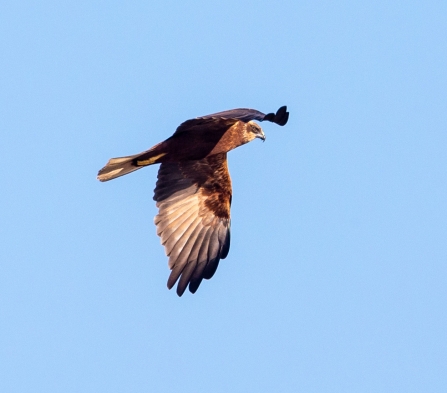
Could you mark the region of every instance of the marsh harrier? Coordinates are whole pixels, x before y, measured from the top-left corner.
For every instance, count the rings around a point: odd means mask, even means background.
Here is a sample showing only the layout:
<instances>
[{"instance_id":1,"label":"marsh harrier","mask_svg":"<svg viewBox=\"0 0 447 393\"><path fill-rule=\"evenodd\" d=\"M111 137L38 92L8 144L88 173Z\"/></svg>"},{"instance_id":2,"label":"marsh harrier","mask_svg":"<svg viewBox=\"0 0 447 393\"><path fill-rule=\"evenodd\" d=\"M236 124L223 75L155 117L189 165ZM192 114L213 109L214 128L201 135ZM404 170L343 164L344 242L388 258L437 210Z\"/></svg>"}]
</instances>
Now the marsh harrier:
<instances>
[{"instance_id":1,"label":"marsh harrier","mask_svg":"<svg viewBox=\"0 0 447 393\"><path fill-rule=\"evenodd\" d=\"M154 221L169 260L168 264L171 271L167 285L170 290L180 278L177 288L177 294L181 297L188 285L190 292L195 293L204 278L209 279L214 275L220 260L226 258L230 245L230 210L232 195L231 180L227 165L227 152L258 138L265 140L265 134L259 125L253 121L269 121L282 126L287 123L289 115L284 105L275 113L264 114L254 109L234 109L188 120L181 124L171 137L144 152L135 155L110 159L104 168L99 171L97 178L104 182L124 175L149 165L160 163L154 197L159 211Z\"/></svg>"}]
</instances>

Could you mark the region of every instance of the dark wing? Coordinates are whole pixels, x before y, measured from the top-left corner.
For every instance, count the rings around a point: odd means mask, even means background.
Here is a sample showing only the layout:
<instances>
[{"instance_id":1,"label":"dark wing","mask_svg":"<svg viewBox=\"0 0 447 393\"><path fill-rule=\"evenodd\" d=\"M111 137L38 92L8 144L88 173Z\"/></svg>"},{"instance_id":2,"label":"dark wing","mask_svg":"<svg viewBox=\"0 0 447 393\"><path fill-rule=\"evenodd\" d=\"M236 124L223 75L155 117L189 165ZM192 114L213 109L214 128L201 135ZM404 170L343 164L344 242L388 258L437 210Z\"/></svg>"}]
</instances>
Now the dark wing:
<instances>
[{"instance_id":1,"label":"dark wing","mask_svg":"<svg viewBox=\"0 0 447 393\"><path fill-rule=\"evenodd\" d=\"M212 135L218 137L217 142L223 134L232 126L239 120L232 118L210 117L201 117L199 118L191 119L184 122L176 129L174 135L185 132L191 133L191 135L195 134Z\"/></svg>"},{"instance_id":2,"label":"dark wing","mask_svg":"<svg viewBox=\"0 0 447 393\"><path fill-rule=\"evenodd\" d=\"M185 132L191 132L191 135L203 132L203 130L205 135L214 135L219 139L226 131L238 121L248 122L252 120L263 121L270 121L282 126L284 126L287 122L289 117L289 113L286 106L282 106L276 113L265 114L257 110L241 108L216 113L188 120L182 123L176 130L174 135Z\"/></svg>"},{"instance_id":3,"label":"dark wing","mask_svg":"<svg viewBox=\"0 0 447 393\"><path fill-rule=\"evenodd\" d=\"M241 121L246 122L253 120L262 121L270 121L282 126L283 126L288 122L289 113L286 106L281 106L276 113L265 114L259 111L252 109L248 109L242 108L236 109L220 112L205 116L201 117L202 119L213 118L236 119Z\"/></svg>"},{"instance_id":4,"label":"dark wing","mask_svg":"<svg viewBox=\"0 0 447 393\"><path fill-rule=\"evenodd\" d=\"M172 288L180 277L179 283L177 287L177 294L181 297L189 283L189 289L193 294L197 290L203 278L210 279L216 271L219 261L227 256L230 244L230 224L231 182L227 166L226 153L211 156L201 160L161 164L158 175L154 198L160 211L154 220L157 227L157 234L161 237L161 241L169 258L168 264L171 272L168 282L168 289Z\"/></svg>"}]
</instances>

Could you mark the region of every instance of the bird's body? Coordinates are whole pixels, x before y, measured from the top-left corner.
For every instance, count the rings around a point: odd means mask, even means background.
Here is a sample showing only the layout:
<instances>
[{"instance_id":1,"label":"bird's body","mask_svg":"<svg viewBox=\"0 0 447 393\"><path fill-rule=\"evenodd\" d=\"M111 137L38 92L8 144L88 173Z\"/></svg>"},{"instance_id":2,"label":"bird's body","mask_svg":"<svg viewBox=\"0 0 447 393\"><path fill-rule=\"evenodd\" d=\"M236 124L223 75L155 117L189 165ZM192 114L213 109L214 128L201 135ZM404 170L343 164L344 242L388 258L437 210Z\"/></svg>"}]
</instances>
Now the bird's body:
<instances>
[{"instance_id":1,"label":"bird's body","mask_svg":"<svg viewBox=\"0 0 447 393\"><path fill-rule=\"evenodd\" d=\"M154 218L158 234L169 258L169 267L171 271L167 287L172 288L180 277L176 293L181 296L189 283L189 290L193 293L197 290L203 278L208 279L212 277L217 268L219 261L227 256L230 243L230 211L232 192L231 181L227 165L227 152L256 138L266 140L262 128L252 120L268 120L281 125L285 125L289 117L284 106L275 113L266 114L250 109L236 109L185 121L177 129L171 137L142 153L125 157L113 158L98 172L98 180L107 181L134 171L148 165L161 163L154 195L160 213Z\"/></svg>"}]
</instances>

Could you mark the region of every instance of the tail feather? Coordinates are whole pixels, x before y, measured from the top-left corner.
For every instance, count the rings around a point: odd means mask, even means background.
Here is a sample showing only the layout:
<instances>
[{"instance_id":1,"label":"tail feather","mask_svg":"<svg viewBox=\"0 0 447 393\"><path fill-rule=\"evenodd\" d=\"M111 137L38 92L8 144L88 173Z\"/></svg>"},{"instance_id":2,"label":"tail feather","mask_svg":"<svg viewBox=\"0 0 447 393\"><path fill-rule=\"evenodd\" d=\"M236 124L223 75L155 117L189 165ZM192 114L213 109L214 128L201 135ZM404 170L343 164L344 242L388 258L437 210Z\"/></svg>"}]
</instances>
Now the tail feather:
<instances>
[{"instance_id":1,"label":"tail feather","mask_svg":"<svg viewBox=\"0 0 447 393\"><path fill-rule=\"evenodd\" d=\"M160 143L151 149L142 153L129 156L113 158L109 160L107 164L98 172L97 179L103 182L108 181L135 171L145 166L157 163L158 160L167 153L160 153Z\"/></svg>"},{"instance_id":2,"label":"tail feather","mask_svg":"<svg viewBox=\"0 0 447 393\"><path fill-rule=\"evenodd\" d=\"M98 172L97 179L103 182L108 181L127 174L139 169L143 166L138 166L134 164L135 158L139 157L139 154L131 156L114 158L110 159L106 165Z\"/></svg>"}]
</instances>

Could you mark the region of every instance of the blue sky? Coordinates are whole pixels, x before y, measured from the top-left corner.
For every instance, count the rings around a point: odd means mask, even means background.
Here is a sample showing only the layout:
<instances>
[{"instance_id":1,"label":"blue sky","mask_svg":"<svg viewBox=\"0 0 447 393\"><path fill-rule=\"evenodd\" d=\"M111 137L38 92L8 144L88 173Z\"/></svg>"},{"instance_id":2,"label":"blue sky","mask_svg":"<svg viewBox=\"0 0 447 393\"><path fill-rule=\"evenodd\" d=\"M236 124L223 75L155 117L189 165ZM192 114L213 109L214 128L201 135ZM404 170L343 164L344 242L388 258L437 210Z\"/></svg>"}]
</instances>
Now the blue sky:
<instances>
[{"instance_id":1,"label":"blue sky","mask_svg":"<svg viewBox=\"0 0 447 393\"><path fill-rule=\"evenodd\" d=\"M447 392L447 155L447 3L439 1L411 2L367 1L247 1L145 2L91 1L5 1L0 5L0 113L1 151L0 235L0 391L5 392L201 392ZM287 104L291 115L286 128L265 123L266 143L256 141L228 154L233 186L231 251L211 280L203 283L195 295L187 293L181 298L166 289L167 260L152 223L156 210L152 195L158 169L154 166L102 185L95 175L110 157L137 153L168 137L186 119L231 108L250 107L267 113Z\"/></svg>"}]
</instances>

